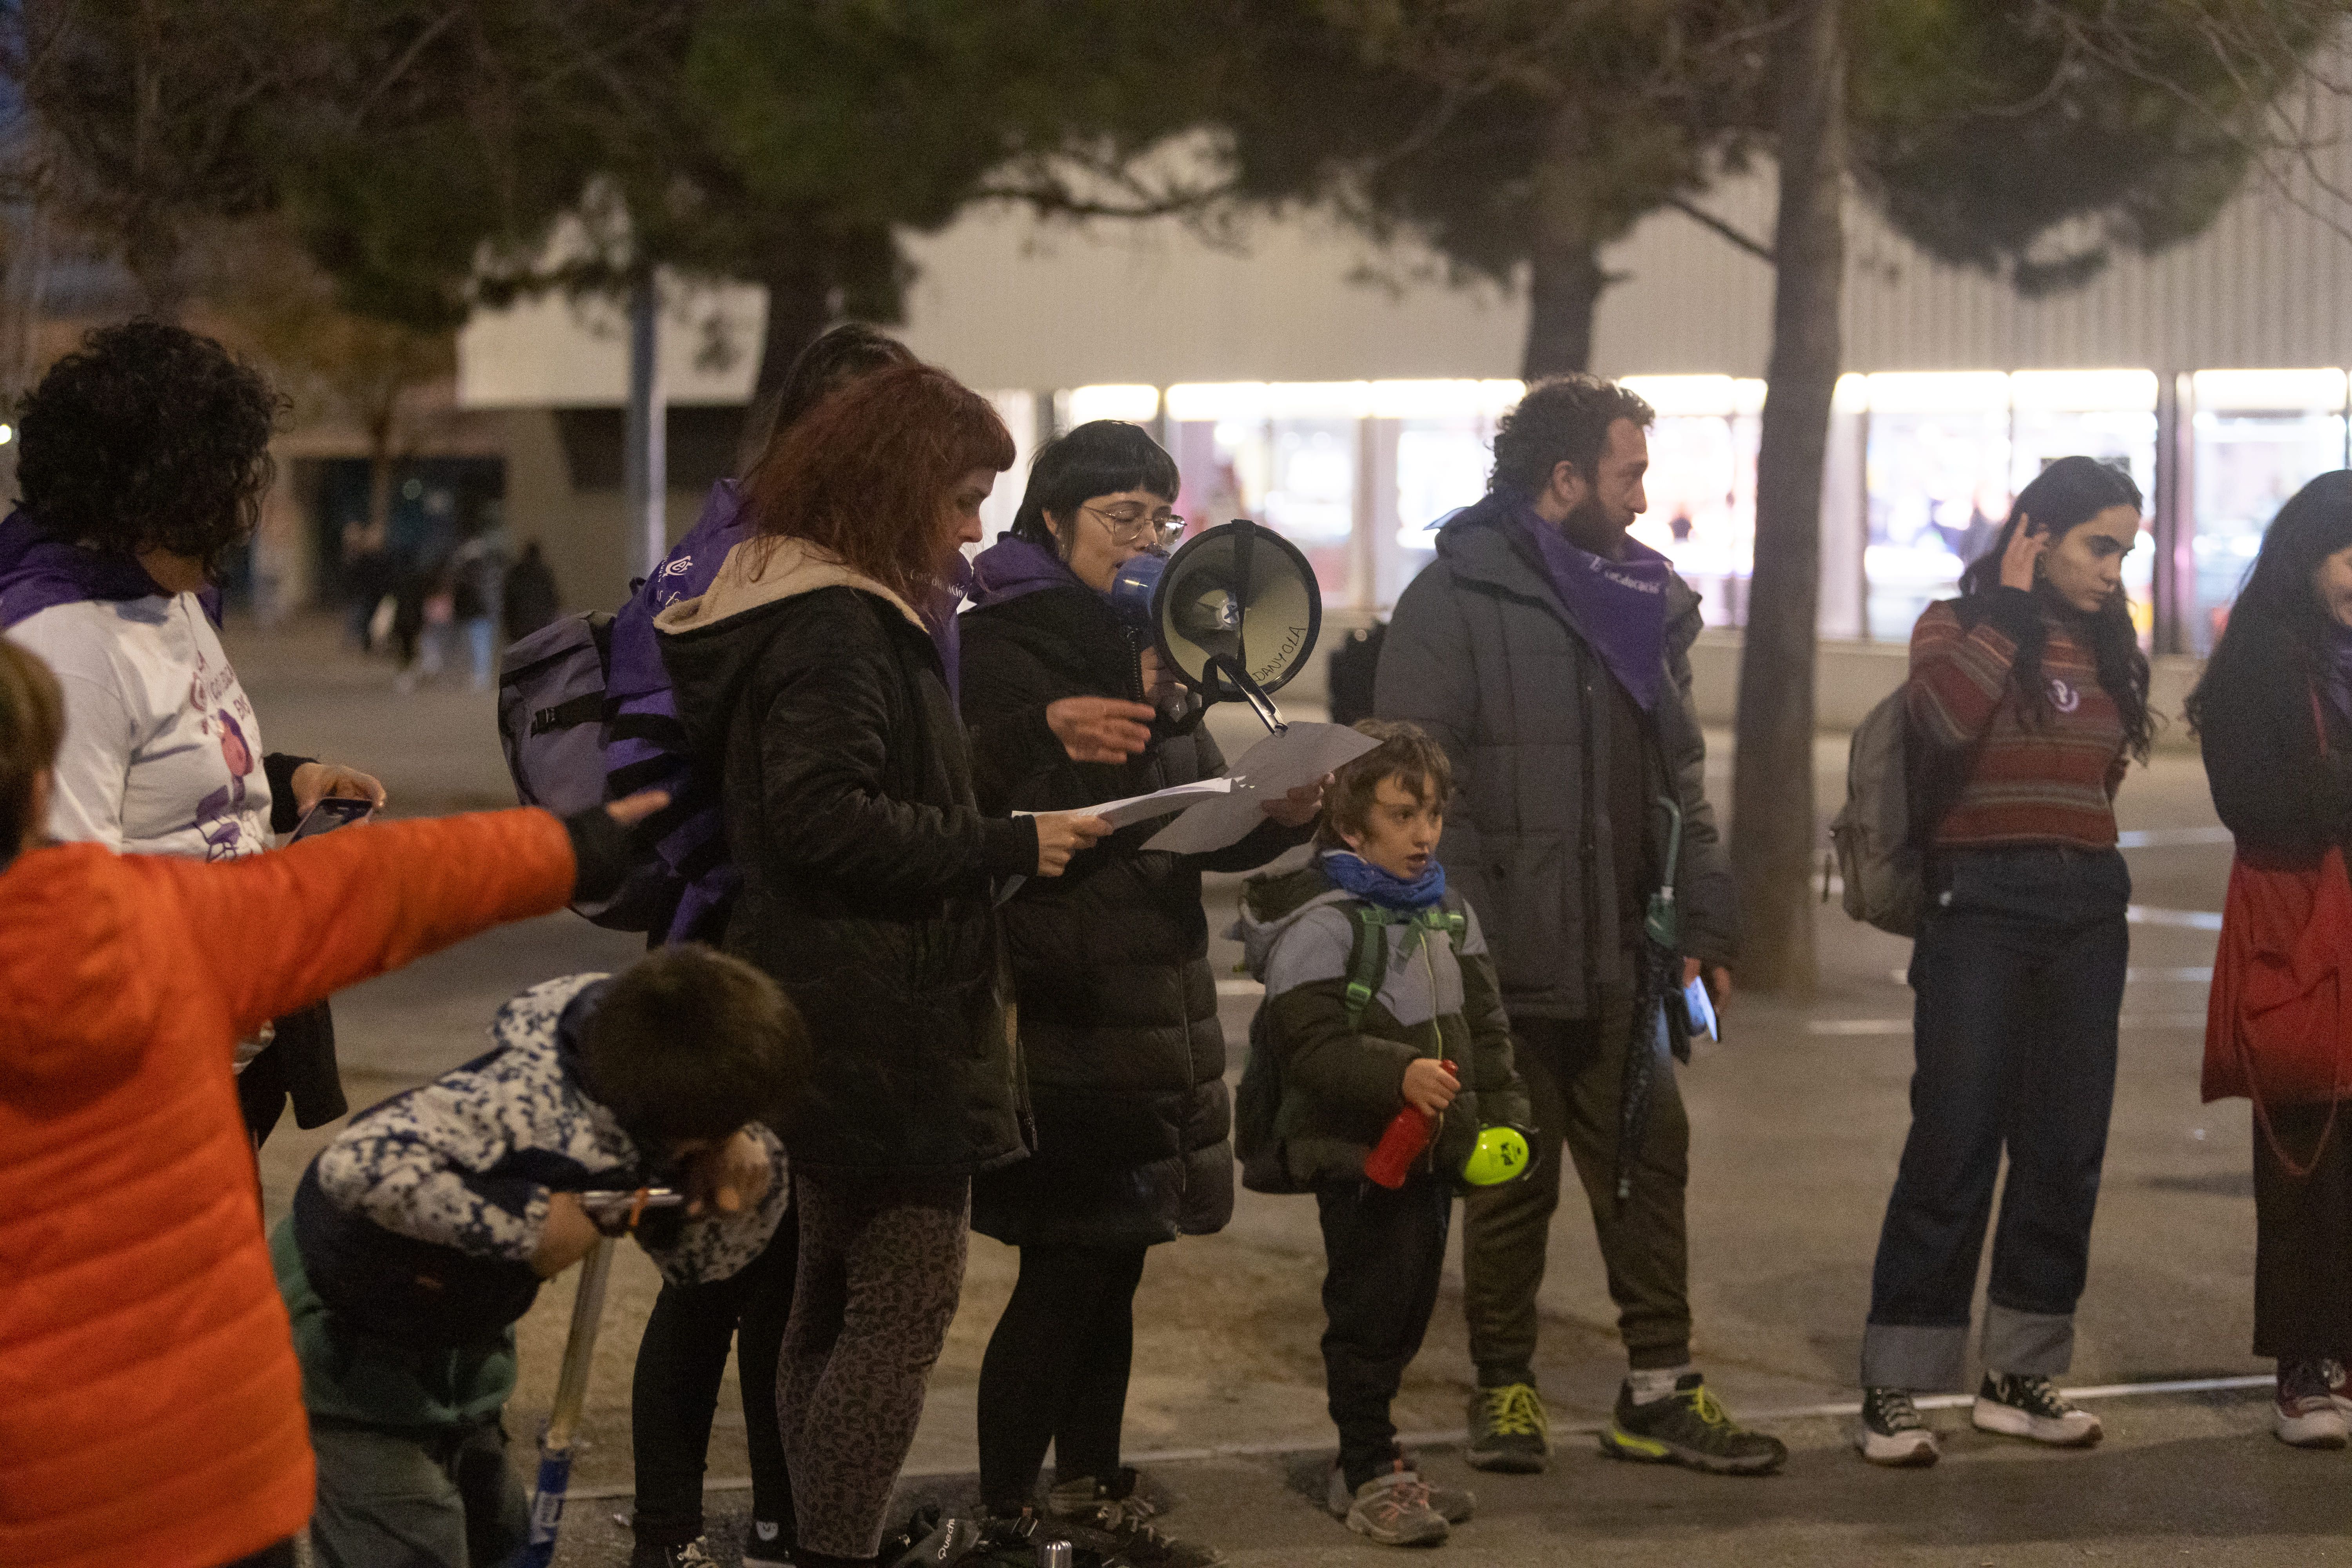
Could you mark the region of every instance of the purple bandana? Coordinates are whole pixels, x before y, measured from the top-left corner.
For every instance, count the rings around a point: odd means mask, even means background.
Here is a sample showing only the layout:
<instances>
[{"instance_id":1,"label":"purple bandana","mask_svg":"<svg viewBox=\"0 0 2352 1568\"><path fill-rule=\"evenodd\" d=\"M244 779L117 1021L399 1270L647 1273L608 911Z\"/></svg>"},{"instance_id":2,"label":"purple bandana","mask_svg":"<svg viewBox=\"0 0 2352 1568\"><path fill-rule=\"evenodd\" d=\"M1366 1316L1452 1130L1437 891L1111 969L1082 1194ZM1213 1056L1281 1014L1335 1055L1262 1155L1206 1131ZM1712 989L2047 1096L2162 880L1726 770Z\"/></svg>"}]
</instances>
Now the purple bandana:
<instances>
[{"instance_id":1,"label":"purple bandana","mask_svg":"<svg viewBox=\"0 0 2352 1568\"><path fill-rule=\"evenodd\" d=\"M1076 585L1078 581L1059 556L1041 544L1008 533L979 554L972 563L971 600L976 607L999 604L1042 590Z\"/></svg>"},{"instance_id":2,"label":"purple bandana","mask_svg":"<svg viewBox=\"0 0 2352 1568\"><path fill-rule=\"evenodd\" d=\"M19 508L0 521L0 630L13 626L40 611L62 605L89 601L121 602L153 596L171 596L136 561L104 553L53 538L35 526L28 515ZM208 617L217 626L221 616L221 595L217 585L205 588L197 595Z\"/></svg>"},{"instance_id":3,"label":"purple bandana","mask_svg":"<svg viewBox=\"0 0 2352 1568\"><path fill-rule=\"evenodd\" d=\"M1666 556L1628 537L1623 560L1612 562L1572 544L1524 503L1513 509L1515 521L1537 551L1548 579L1576 627L1642 710L1654 710L1664 671L1665 593L1672 569Z\"/></svg>"}]
</instances>

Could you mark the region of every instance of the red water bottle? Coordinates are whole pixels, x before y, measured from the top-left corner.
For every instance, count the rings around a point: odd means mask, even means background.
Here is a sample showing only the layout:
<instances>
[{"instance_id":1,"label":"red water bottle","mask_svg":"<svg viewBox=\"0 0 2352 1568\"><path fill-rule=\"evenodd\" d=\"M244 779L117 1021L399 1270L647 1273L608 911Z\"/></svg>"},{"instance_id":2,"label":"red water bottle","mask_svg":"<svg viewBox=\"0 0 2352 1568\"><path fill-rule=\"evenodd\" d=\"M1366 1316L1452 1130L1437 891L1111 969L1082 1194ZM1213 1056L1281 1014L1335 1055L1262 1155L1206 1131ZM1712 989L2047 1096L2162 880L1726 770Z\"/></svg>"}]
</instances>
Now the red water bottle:
<instances>
[{"instance_id":1,"label":"red water bottle","mask_svg":"<svg viewBox=\"0 0 2352 1568\"><path fill-rule=\"evenodd\" d=\"M1368 1179L1390 1190L1402 1187L1412 1166L1428 1148L1434 1132L1437 1120L1409 1104L1400 1110L1386 1129L1379 1143L1367 1156L1363 1172ZM1447 1075L1458 1078L1458 1071L1451 1061L1440 1061Z\"/></svg>"}]
</instances>

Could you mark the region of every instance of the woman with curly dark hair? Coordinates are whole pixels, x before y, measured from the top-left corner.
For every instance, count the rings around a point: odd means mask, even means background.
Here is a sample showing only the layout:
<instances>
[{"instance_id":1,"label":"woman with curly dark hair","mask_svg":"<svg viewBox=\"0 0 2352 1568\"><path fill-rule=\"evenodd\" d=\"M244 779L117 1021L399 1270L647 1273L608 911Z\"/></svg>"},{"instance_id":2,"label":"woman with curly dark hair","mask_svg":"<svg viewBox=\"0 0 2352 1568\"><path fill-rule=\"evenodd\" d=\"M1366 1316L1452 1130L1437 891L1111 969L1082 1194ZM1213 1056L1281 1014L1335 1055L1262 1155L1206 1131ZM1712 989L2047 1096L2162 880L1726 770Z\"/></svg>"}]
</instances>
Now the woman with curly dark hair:
<instances>
[{"instance_id":1,"label":"woman with curly dark hair","mask_svg":"<svg viewBox=\"0 0 2352 1568\"><path fill-rule=\"evenodd\" d=\"M707 592L665 608L655 623L691 750L719 782L726 841L741 882L723 925L723 947L775 976L809 1022L817 1066L786 1134L800 1216L799 1261L777 1390L799 1537L793 1561L817 1568L874 1562L892 1488L922 1410L926 1382L959 1300L972 1174L1024 1157L1034 1143L1013 1037L994 895L1012 878L1057 875L1108 826L1083 811L988 818L975 805L971 763L929 607L980 531L979 509L1014 451L989 404L936 368L908 363L858 377L775 436L744 486L751 536L730 549Z\"/></svg>"},{"instance_id":2,"label":"woman with curly dark hair","mask_svg":"<svg viewBox=\"0 0 2352 1568\"><path fill-rule=\"evenodd\" d=\"M0 630L40 656L60 677L68 718L51 797L48 831L58 840L96 840L120 852L179 855L215 861L259 852L328 795L383 800L382 785L364 773L263 752L257 718L220 644L218 576L226 559L252 536L274 469L268 446L282 403L260 376L212 340L162 322L142 320L95 331L47 372L19 411L18 508L0 523ZM240 1049L240 1093L257 1144L275 1122L290 1093L301 1125L321 1125L344 1110L322 1013L287 1022L280 1046L251 1041Z\"/></svg>"},{"instance_id":3,"label":"woman with curly dark hair","mask_svg":"<svg viewBox=\"0 0 2352 1568\"><path fill-rule=\"evenodd\" d=\"M1994 1245L1982 1347L1985 1373L1971 1415L1977 1428L2057 1446L2097 1443L2101 1423L2057 1394L2051 1378L2068 1370L2111 1110L2128 944L2129 875L2119 850L2112 800L2132 759L2146 760L2150 744L2149 665L2138 647L2120 572L2141 531L2141 494L2126 474L2085 456L2054 461L2021 491L1994 546L1963 574L1961 598L1930 605L1913 632L1907 700L1915 781L1948 781L1914 826L1927 847L1927 900L1908 975L1916 998L1913 1119L1878 1245L1863 1350L1864 1417L1856 1446L1873 1463L1923 1466L1939 1452L1911 1394L1963 1388L1973 1290L2003 1151L2010 1165Z\"/></svg>"}]
</instances>

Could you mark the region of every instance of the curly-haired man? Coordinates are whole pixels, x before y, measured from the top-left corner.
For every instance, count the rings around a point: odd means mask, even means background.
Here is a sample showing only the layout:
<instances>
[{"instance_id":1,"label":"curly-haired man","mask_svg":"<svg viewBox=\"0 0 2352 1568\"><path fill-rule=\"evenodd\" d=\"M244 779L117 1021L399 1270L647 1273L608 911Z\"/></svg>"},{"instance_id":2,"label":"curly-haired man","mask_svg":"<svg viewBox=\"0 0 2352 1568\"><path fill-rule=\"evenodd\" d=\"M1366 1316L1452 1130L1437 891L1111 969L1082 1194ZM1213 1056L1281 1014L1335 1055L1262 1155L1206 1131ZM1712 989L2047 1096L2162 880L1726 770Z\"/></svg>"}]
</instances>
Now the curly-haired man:
<instances>
[{"instance_id":1,"label":"curly-haired man","mask_svg":"<svg viewBox=\"0 0 2352 1568\"><path fill-rule=\"evenodd\" d=\"M1660 1062L1648 1094L1624 1092L1633 1052L1654 1048L1633 1022L1646 906L1672 864L1686 981L1706 972L1720 995L1735 944L1731 883L1704 788L1704 739L1691 705L1687 651L1699 626L1698 600L1661 555L1626 535L1644 506L1650 405L1627 388L1582 374L1539 382L1498 426L1489 494L1444 524L1434 562L1401 596L1376 676L1376 711L1419 725L1445 748L1462 804L1447 820L1439 857L1486 922L1538 1135L1528 1175L1466 1201L1464 1297L1479 1385L1470 1405L1472 1465L1503 1471L1540 1471L1549 1451L1548 1419L1534 1381L1537 1306L1565 1146L1589 1198L1631 1368L1601 1443L1615 1457L1733 1472L1772 1470L1786 1459L1779 1441L1736 1426L1690 1365L1685 1215L1688 1125L1669 1064ZM1621 1158L1621 1128L1639 1118ZM1680 854L1669 856L1679 812Z\"/></svg>"}]
</instances>

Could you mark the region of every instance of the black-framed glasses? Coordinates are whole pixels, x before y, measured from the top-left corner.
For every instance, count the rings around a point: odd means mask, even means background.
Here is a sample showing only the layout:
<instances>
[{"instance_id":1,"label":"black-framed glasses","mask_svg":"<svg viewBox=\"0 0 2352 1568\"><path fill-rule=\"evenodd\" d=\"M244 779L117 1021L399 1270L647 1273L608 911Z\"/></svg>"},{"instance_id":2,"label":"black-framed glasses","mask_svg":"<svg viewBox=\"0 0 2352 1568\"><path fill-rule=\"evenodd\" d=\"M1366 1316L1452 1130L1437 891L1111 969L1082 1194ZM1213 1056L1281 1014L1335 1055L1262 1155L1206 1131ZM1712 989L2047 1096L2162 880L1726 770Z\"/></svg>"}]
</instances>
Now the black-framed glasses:
<instances>
[{"instance_id":1,"label":"black-framed glasses","mask_svg":"<svg viewBox=\"0 0 2352 1568\"><path fill-rule=\"evenodd\" d=\"M1088 504L1080 508L1103 521L1116 543L1166 548L1181 536L1188 521L1171 511L1150 512L1128 504L1108 510Z\"/></svg>"}]
</instances>

